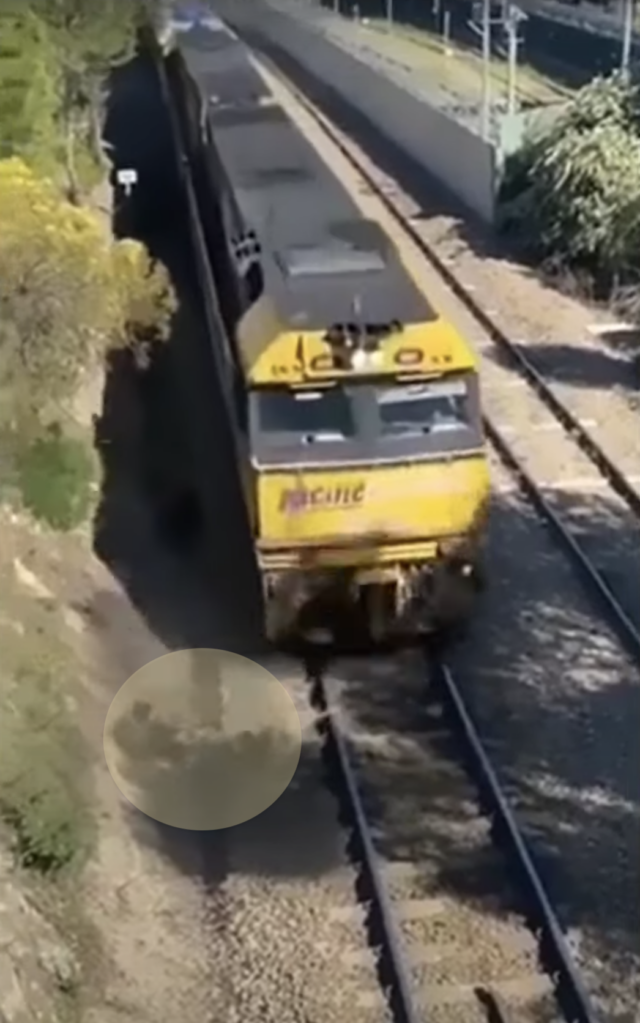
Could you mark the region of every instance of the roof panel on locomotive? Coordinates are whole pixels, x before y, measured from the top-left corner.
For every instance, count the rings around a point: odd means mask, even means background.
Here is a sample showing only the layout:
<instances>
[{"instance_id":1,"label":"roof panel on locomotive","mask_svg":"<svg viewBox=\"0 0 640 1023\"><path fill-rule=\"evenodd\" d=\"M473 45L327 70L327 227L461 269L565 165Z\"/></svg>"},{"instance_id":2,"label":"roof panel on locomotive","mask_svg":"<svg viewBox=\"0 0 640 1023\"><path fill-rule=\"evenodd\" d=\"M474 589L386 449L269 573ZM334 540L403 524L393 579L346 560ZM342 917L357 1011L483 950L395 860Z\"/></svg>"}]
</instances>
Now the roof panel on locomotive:
<instances>
[{"instance_id":1,"label":"roof panel on locomotive","mask_svg":"<svg viewBox=\"0 0 640 1023\"><path fill-rule=\"evenodd\" d=\"M266 288L288 324L295 329L324 330L336 323L358 320L373 323L388 323L395 319L404 324L432 322L439 319L405 269L393 245L378 224L364 219L361 211L308 140L273 99L268 86L249 59L245 45L223 28L216 31L201 28L181 36L180 47L188 70L208 104L210 124L216 149L247 223L257 231L261 246Z\"/></svg>"}]
</instances>

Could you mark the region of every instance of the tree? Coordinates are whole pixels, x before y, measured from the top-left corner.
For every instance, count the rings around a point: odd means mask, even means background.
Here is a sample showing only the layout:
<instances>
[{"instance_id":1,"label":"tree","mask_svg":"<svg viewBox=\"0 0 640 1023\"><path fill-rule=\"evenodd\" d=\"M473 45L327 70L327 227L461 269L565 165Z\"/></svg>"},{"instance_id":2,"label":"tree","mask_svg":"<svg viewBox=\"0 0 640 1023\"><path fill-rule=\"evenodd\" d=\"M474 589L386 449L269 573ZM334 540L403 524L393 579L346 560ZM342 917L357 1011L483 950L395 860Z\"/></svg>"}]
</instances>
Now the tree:
<instances>
[{"instance_id":1,"label":"tree","mask_svg":"<svg viewBox=\"0 0 640 1023\"><path fill-rule=\"evenodd\" d=\"M166 337L175 300L166 270L152 262L144 248L134 241L114 241L103 217L79 205L87 170L97 184L105 85L110 69L133 54L141 4L154 6L156 0L106 0L100 6L83 0L31 0L28 6L15 0L0 0L0 450L2 499L18 500L54 528L72 528L85 519L94 495L98 466L87 434L84 402L74 403L84 376L93 388L108 348L126 345L137 347ZM74 419L81 407L82 424ZM62 191L65 176L67 201Z\"/></svg>"},{"instance_id":2,"label":"tree","mask_svg":"<svg viewBox=\"0 0 640 1023\"><path fill-rule=\"evenodd\" d=\"M129 240L114 242L100 217L89 209L77 207L62 198L52 182L38 177L21 159L0 160L0 389L3 412L13 419L37 414L37 419L55 418L78 386L84 372L100 364L109 348L135 344L142 331L146 337L166 338L175 300L166 269L153 263L140 243Z\"/></svg>"},{"instance_id":3,"label":"tree","mask_svg":"<svg viewBox=\"0 0 640 1023\"><path fill-rule=\"evenodd\" d=\"M78 156L86 150L98 165L103 163L101 140L106 79L112 68L130 59L135 49L138 25L144 11L149 5L153 8L157 0L73 0L31 0L29 18L42 26L50 47L55 55L59 83L57 116L63 144L62 153L68 181L68 193L73 202L78 202L82 191L82 177L78 164ZM28 17L22 12L17 17Z\"/></svg>"},{"instance_id":4,"label":"tree","mask_svg":"<svg viewBox=\"0 0 640 1023\"><path fill-rule=\"evenodd\" d=\"M550 127L530 137L522 151L508 165L501 195L500 220L503 230L517 237L537 258L550 259L557 266L588 271L594 281L607 290L617 283L635 275L640 265L640 161L639 94L637 86L625 84L618 76L595 81L582 89Z\"/></svg>"},{"instance_id":5,"label":"tree","mask_svg":"<svg viewBox=\"0 0 640 1023\"><path fill-rule=\"evenodd\" d=\"M0 22L0 156L6 157L16 153L23 156L46 173L54 169L58 156L59 134L57 122L60 102L60 77L54 49L44 24L29 10L13 14L5 13Z\"/></svg>"}]
</instances>

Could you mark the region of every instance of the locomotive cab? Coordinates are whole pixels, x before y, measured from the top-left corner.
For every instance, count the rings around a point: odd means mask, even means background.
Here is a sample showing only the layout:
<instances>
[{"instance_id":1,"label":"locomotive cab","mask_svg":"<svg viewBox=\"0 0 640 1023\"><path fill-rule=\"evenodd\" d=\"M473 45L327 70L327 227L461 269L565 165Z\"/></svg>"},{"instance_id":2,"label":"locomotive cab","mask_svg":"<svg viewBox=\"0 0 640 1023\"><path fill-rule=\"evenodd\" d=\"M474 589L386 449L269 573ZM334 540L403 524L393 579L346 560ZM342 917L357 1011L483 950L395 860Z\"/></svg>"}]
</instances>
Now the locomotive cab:
<instances>
[{"instance_id":1,"label":"locomotive cab","mask_svg":"<svg viewBox=\"0 0 640 1023\"><path fill-rule=\"evenodd\" d=\"M256 542L269 620L280 624L327 590L341 588L336 605L342 614L345 602L363 609L371 635L379 640L395 631L430 631L451 613L446 606L451 591L471 593L479 576L478 539L486 510L488 475L484 453L478 377L473 366L416 343L418 329L395 325L361 334L334 328L321 341L304 337L296 346L300 380L253 387L249 396L249 431L256 490Z\"/></svg>"}]
</instances>

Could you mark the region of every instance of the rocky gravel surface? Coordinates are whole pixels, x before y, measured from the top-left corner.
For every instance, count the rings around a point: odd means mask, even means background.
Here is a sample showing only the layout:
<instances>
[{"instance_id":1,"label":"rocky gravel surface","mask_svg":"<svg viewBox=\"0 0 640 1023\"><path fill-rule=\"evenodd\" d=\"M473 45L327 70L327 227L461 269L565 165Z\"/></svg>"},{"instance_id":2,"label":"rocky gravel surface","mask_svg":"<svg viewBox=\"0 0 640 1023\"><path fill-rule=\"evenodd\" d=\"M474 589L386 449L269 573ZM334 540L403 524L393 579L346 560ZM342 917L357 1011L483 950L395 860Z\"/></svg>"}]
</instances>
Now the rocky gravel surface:
<instances>
[{"instance_id":1,"label":"rocky gravel surface","mask_svg":"<svg viewBox=\"0 0 640 1023\"><path fill-rule=\"evenodd\" d=\"M425 665L420 654L339 662L329 668L329 684L339 697L346 732L352 739L357 775L382 862L382 874L392 897L400 928L415 1000L425 1019L472 1021L487 1019L486 1006L479 992L498 994L515 1018L527 1020L551 1019L556 1008L551 980L539 967L537 943L519 915L523 908L511 883L508 863L494 845L487 820L480 815L477 794L458 758L460 752L427 688Z\"/></svg>"},{"instance_id":2,"label":"rocky gravel surface","mask_svg":"<svg viewBox=\"0 0 640 1023\"><path fill-rule=\"evenodd\" d=\"M521 824L530 838L554 905L569 933L589 986L610 1019L628 1023L634 1019L640 993L639 905L636 896L640 866L640 752L636 738L640 709L640 680L637 666L623 653L617 640L571 566L543 526L499 470L495 471L496 490L487 560L491 567L490 586L466 642L452 655L452 664ZM596 493L586 500L591 523L600 523L604 537L612 527L605 501Z\"/></svg>"},{"instance_id":3,"label":"rocky gravel surface","mask_svg":"<svg viewBox=\"0 0 640 1023\"><path fill-rule=\"evenodd\" d=\"M421 218L420 233L474 295L504 333L519 346L559 399L579 421L584 421L594 439L640 494L640 437L638 429L638 414L640 410L640 380L635 360L640 350L639 334L618 323L618 317L603 309L562 294L546 283L532 271L494 251L481 238L465 236L465 229L444 214ZM499 351L493 346L493 354L487 352L488 358L499 359Z\"/></svg>"},{"instance_id":4,"label":"rocky gravel surface","mask_svg":"<svg viewBox=\"0 0 640 1023\"><path fill-rule=\"evenodd\" d=\"M339 806L328 788L304 676L300 666L262 657L261 662L280 679L298 706L303 732L303 750L300 766L288 791L264 814L229 831L224 837L227 876L214 892L210 926L218 982L214 988L213 1017L236 1023L252 1018L287 1023L337 1023L349 1016L361 1023L387 1023L391 1020L376 974L375 956L368 946L363 912L356 895L356 872L350 864L346 846L347 836L339 818Z\"/></svg>"},{"instance_id":5,"label":"rocky gravel surface","mask_svg":"<svg viewBox=\"0 0 640 1023\"><path fill-rule=\"evenodd\" d=\"M9 1023L26 1023L45 1018L55 1023L64 1019L65 993L74 990L80 976L80 966L71 943L50 921L38 906L23 877L17 876L11 856L6 853L5 842L7 836L0 834L0 971L0 1019Z\"/></svg>"}]
</instances>

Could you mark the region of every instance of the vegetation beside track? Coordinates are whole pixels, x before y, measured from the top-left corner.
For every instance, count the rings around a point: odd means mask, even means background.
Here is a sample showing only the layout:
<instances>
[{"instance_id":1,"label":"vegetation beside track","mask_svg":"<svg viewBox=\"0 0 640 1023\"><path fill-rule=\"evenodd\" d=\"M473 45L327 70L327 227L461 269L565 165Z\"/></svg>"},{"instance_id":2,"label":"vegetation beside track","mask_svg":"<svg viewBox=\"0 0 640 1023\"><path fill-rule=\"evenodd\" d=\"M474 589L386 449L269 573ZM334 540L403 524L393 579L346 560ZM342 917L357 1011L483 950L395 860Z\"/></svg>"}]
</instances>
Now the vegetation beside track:
<instances>
[{"instance_id":1,"label":"vegetation beside track","mask_svg":"<svg viewBox=\"0 0 640 1023\"><path fill-rule=\"evenodd\" d=\"M533 129L521 150L507 162L500 198L498 223L503 234L515 241L520 249L554 275L578 277L582 288L595 297L608 300L635 322L640 322L640 89L636 83L626 84L617 74L607 79L597 79L579 91L553 123Z\"/></svg>"},{"instance_id":2,"label":"vegetation beside track","mask_svg":"<svg viewBox=\"0 0 640 1023\"><path fill-rule=\"evenodd\" d=\"M84 917L78 878L92 846L95 824L91 790L91 756L81 722L83 664L77 644L80 625L66 616L65 585L80 578L88 563L92 515L100 489L100 461L94 448L93 418L100 410L105 357L115 348L144 346L165 340L176 301L169 275L137 241L113 239L109 210L97 207L97 189L109 196L109 166L101 141L110 72L133 56L143 0L33 0L28 4L5 0L0 7L0 523L3 541L0 553L0 700L3 710L0 726L0 902L7 913L16 879L29 890L35 909L26 924L18 912L8 921L9 931L34 952L29 961L14 962L14 948L0 950L1 976L23 975L28 1008L52 1020L76 1020L84 953L92 941ZM53 951L45 968L35 953L44 939ZM0 991L0 1016L4 1017L4 1002ZM74 949L84 943L78 962Z\"/></svg>"},{"instance_id":3,"label":"vegetation beside track","mask_svg":"<svg viewBox=\"0 0 640 1023\"><path fill-rule=\"evenodd\" d=\"M95 482L94 459L79 451L78 424L68 410L80 387L98 371L109 348L138 343L139 337L165 337L173 303L170 283L163 268L154 266L139 243L113 240L103 214L91 206L90 197L97 182L109 172L100 143L107 77L111 67L133 55L139 5L119 0L96 6L88 0L35 0L27 9L9 5L2 10L0 41L0 299L2 311L0 322L0 453L2 457L1 496L24 496L31 512L59 528L77 526L90 510L89 487Z\"/></svg>"}]
</instances>

